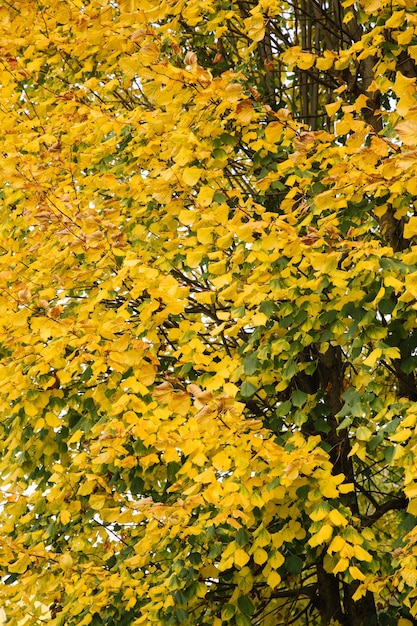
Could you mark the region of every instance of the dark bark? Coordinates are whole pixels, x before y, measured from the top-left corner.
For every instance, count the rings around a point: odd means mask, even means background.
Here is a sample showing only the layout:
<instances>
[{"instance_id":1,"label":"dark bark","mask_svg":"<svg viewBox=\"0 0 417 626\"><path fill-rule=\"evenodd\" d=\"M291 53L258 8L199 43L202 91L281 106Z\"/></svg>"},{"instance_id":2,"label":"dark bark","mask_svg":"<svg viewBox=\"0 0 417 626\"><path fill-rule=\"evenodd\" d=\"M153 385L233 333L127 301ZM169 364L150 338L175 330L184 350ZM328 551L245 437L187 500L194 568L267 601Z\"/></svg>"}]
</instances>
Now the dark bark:
<instances>
[{"instance_id":1,"label":"dark bark","mask_svg":"<svg viewBox=\"0 0 417 626\"><path fill-rule=\"evenodd\" d=\"M353 601L352 597L359 585L359 582L351 582L353 583L343 585L344 606L346 613L345 622L347 626L377 626L378 620L374 598L372 593L367 592L365 596L358 601Z\"/></svg>"},{"instance_id":2,"label":"dark bark","mask_svg":"<svg viewBox=\"0 0 417 626\"><path fill-rule=\"evenodd\" d=\"M324 625L330 624L332 620L338 622L344 626L350 626L346 620L346 616L343 611L342 606L342 602L340 592L340 587L338 579L325 571L322 564L320 563L317 568L318 592L318 596L317 607L320 613L323 626Z\"/></svg>"},{"instance_id":3,"label":"dark bark","mask_svg":"<svg viewBox=\"0 0 417 626\"><path fill-rule=\"evenodd\" d=\"M351 448L347 430L337 431L338 422L336 416L342 407L342 398L344 374L344 367L342 351L339 346L330 346L325 353L319 355L318 365L321 387L325 392L325 402L329 415L327 419L330 429L324 439L330 446L330 455L333 465L334 474L343 474L348 482L354 482L354 471L352 459L349 455ZM342 591L339 579L333 575L324 571L323 566L319 565L317 570L318 582L319 608L323 624L329 624L332 619L337 620L345 626L370 626L377 623L377 616L375 604L372 594L368 593L358 601L353 601L353 596L358 586L356 582L349 584L343 584ZM356 493L352 492L343 496L343 504L349 508L356 517L359 513Z\"/></svg>"}]
</instances>

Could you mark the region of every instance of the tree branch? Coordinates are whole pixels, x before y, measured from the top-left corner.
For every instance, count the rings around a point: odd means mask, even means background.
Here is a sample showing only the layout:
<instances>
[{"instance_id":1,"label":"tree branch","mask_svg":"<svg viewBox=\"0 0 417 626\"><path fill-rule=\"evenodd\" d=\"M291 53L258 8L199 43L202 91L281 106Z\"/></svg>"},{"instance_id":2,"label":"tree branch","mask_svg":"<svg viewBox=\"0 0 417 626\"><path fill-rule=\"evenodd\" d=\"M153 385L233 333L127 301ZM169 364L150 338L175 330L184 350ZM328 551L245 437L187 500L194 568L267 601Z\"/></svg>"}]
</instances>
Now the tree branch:
<instances>
[{"instance_id":1,"label":"tree branch","mask_svg":"<svg viewBox=\"0 0 417 626\"><path fill-rule=\"evenodd\" d=\"M406 508L408 504L408 499L405 497L401 497L390 500L381 505L373 514L369 515L363 516L362 521L362 526L363 528L371 526L385 514L389 511L394 510L402 510Z\"/></svg>"}]
</instances>

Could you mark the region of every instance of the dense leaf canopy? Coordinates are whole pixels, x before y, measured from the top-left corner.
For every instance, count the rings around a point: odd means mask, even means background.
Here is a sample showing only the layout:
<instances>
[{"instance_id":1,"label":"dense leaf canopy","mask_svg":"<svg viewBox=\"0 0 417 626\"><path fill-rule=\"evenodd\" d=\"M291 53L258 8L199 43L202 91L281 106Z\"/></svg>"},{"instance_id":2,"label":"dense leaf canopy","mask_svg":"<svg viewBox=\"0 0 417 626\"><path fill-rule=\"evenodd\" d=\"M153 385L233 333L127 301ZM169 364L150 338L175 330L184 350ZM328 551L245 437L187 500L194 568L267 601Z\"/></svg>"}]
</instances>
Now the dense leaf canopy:
<instances>
[{"instance_id":1,"label":"dense leaf canopy","mask_svg":"<svg viewBox=\"0 0 417 626\"><path fill-rule=\"evenodd\" d=\"M0 600L11 625L219 625L411 625L417 613L417 319L417 10L414 0L161 0L53 0L0 2L0 483Z\"/></svg>"}]
</instances>

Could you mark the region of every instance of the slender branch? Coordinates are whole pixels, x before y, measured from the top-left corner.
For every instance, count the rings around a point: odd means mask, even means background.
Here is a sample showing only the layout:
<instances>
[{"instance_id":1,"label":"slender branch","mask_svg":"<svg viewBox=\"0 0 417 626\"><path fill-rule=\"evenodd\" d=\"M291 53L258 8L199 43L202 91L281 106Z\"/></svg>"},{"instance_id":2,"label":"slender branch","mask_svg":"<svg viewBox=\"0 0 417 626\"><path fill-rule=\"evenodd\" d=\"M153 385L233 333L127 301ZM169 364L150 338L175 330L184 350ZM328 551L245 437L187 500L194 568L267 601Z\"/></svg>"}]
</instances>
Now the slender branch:
<instances>
[{"instance_id":1,"label":"slender branch","mask_svg":"<svg viewBox=\"0 0 417 626\"><path fill-rule=\"evenodd\" d=\"M408 499L405 497L400 497L386 502L379 507L373 514L364 516L363 517L362 527L367 527L371 526L389 511L396 510L405 510L408 504Z\"/></svg>"}]
</instances>

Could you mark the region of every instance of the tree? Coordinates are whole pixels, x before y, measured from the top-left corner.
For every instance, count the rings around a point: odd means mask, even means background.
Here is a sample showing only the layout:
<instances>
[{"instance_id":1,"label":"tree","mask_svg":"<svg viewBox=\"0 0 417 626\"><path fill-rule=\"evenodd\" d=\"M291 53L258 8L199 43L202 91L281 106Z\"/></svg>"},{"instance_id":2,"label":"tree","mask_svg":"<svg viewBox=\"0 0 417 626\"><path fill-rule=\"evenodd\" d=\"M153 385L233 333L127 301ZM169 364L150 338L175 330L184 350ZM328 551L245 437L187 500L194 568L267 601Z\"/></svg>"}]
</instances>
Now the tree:
<instances>
[{"instance_id":1,"label":"tree","mask_svg":"<svg viewBox=\"0 0 417 626\"><path fill-rule=\"evenodd\" d=\"M417 12L413 0L296 0L295 4L277 0L118 0L56 0L48 4L20 0L0 6L1 153L0 310L1 573L0 598L10 624L95 625L185 624L225 625L414 624L417 612L417 471L415 457L417 442L417 271L417 115Z\"/></svg>"}]
</instances>

